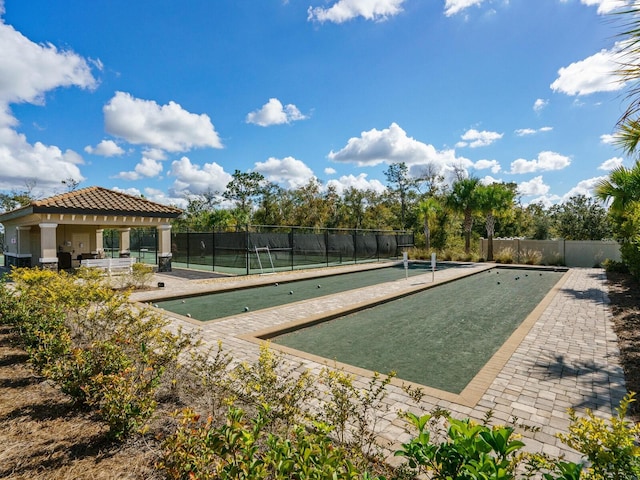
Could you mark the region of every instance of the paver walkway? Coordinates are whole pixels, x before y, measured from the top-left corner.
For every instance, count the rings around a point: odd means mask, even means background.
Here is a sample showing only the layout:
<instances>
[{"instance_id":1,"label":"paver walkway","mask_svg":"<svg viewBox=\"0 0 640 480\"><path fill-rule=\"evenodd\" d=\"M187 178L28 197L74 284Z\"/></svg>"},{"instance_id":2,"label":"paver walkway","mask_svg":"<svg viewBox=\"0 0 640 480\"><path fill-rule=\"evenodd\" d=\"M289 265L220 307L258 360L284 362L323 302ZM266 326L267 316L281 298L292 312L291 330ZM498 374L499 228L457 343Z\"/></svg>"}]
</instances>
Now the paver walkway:
<instances>
[{"instance_id":1,"label":"paver walkway","mask_svg":"<svg viewBox=\"0 0 640 480\"><path fill-rule=\"evenodd\" d=\"M540 429L523 433L528 450L543 451L551 455L565 454L569 460L578 460L578 456L558 441L554 435L567 429L568 423L567 409L571 407L582 413L586 407L604 415L611 415L626 391L616 338L612 328L603 269L572 269L566 274L563 285L548 297L528 326L513 336L503 352L503 358L481 372L482 380L471 394L456 396L428 388L418 406L396 382L388 386L389 394L377 425L380 439L395 447L411 438L396 413L401 410L428 412L437 406L447 409L458 418L483 419L487 411L492 410L495 424L510 421L516 416L521 423ZM405 291L421 288L432 282L431 273L424 275L311 300L244 314L208 323L200 324L178 315L166 313L175 324L187 329L201 330L202 339L213 344L221 340L225 350L238 360L256 360L259 346L250 334L283 324L338 311ZM166 294L176 295L208 291L253 283L272 283L286 277L277 274L269 277L235 278L220 280L187 280L157 274L155 281L164 281ZM448 269L436 272L435 283L446 281L458 276L490 268L488 264L470 264L461 269ZM303 367L317 373L326 365L312 356L295 357ZM158 291L133 293L132 300L151 301ZM366 371L351 369L359 374L357 379L363 387L370 379ZM290 279L313 275L319 272L296 272L283 275ZM350 269L367 268L371 266L354 266Z\"/></svg>"}]
</instances>

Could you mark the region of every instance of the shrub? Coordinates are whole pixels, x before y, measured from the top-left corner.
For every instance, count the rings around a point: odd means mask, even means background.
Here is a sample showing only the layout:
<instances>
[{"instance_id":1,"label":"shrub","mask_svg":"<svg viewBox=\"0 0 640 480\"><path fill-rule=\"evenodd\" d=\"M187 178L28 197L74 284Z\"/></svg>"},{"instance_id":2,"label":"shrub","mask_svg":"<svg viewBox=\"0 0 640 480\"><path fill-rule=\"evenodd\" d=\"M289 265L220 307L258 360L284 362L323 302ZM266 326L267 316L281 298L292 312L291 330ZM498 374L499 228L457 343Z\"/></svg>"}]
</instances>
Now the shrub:
<instances>
[{"instance_id":1,"label":"shrub","mask_svg":"<svg viewBox=\"0 0 640 480\"><path fill-rule=\"evenodd\" d=\"M90 400L91 404L97 406L100 416L109 424L111 437L120 440L134 432L142 432L148 419L156 409L157 403L154 397L155 391L159 384L162 369L157 369L152 366L144 367L131 366L120 372L111 374L100 373L92 380L97 387L97 393Z\"/></svg>"},{"instance_id":2,"label":"shrub","mask_svg":"<svg viewBox=\"0 0 640 480\"><path fill-rule=\"evenodd\" d=\"M629 270L624 262L620 261L616 261L611 259L605 259L601 264L602 268L604 268L607 272L622 273L629 273Z\"/></svg>"},{"instance_id":3,"label":"shrub","mask_svg":"<svg viewBox=\"0 0 640 480\"><path fill-rule=\"evenodd\" d=\"M525 444L514 438L514 431L512 427L499 426L493 428L475 423L470 420L457 420L447 416L447 439L433 442L428 427L433 415L418 416L409 412L406 416L411 425L417 429L417 436L409 442L402 445L402 449L397 451L395 455L407 457L410 467L415 468L418 475L426 475L436 480L457 479L481 479L506 480L515 478L515 472L519 462L518 452Z\"/></svg>"},{"instance_id":4,"label":"shrub","mask_svg":"<svg viewBox=\"0 0 640 480\"><path fill-rule=\"evenodd\" d=\"M640 241L630 241L624 242L621 246L621 254L622 260L626 265L630 273L635 277L640 279Z\"/></svg>"},{"instance_id":5,"label":"shrub","mask_svg":"<svg viewBox=\"0 0 640 480\"><path fill-rule=\"evenodd\" d=\"M255 418L247 421L244 410L230 407L224 425L216 428L211 417L202 423L199 416L189 409L182 412L178 429L163 442L163 457L157 465L171 479L212 478L234 480L239 478L252 479L317 479L354 480L371 478L368 474L360 472L349 460L347 451L338 445L332 443L329 436L330 426L317 422L311 430L297 424L290 438L284 438L278 435L265 433L264 427L269 413L260 410Z\"/></svg>"},{"instance_id":6,"label":"shrub","mask_svg":"<svg viewBox=\"0 0 640 480\"><path fill-rule=\"evenodd\" d=\"M277 428L276 422L284 424L285 429L293 425L303 413L303 407L308 399L312 397L314 393L310 372L306 370L300 374L296 372L298 365L288 365L282 355L271 350L268 343L263 343L260 347L260 354L257 362L253 364L243 363L238 365L232 372L233 392L235 396L247 406L255 408L262 408L267 416L269 425L273 429Z\"/></svg>"},{"instance_id":7,"label":"shrub","mask_svg":"<svg viewBox=\"0 0 640 480\"><path fill-rule=\"evenodd\" d=\"M540 265L542 262L543 255L541 251L530 249L526 249L520 252L520 263L531 265Z\"/></svg>"},{"instance_id":8,"label":"shrub","mask_svg":"<svg viewBox=\"0 0 640 480\"><path fill-rule=\"evenodd\" d=\"M507 247L508 248L503 248L499 250L494 256L494 262L499 263L510 264L514 262L515 252L513 248Z\"/></svg>"},{"instance_id":9,"label":"shrub","mask_svg":"<svg viewBox=\"0 0 640 480\"><path fill-rule=\"evenodd\" d=\"M569 410L570 420L569 433L557 435L565 444L583 454L589 464L585 472L584 479L603 480L637 480L640 476L640 425L626 419L626 415L630 404L635 401L633 392L625 396L616 410L617 414L607 420L595 416L591 410L586 410L586 417L578 417L575 411Z\"/></svg>"},{"instance_id":10,"label":"shrub","mask_svg":"<svg viewBox=\"0 0 640 480\"><path fill-rule=\"evenodd\" d=\"M188 365L189 373L188 378L183 383L187 393L203 402L209 414L213 416L217 415L222 406L227 404L227 400L231 395L231 384L227 369L232 360L231 356L222 350L222 342L218 342L215 348L213 346L203 351L199 349L194 349L190 352L191 358Z\"/></svg>"},{"instance_id":11,"label":"shrub","mask_svg":"<svg viewBox=\"0 0 640 480\"><path fill-rule=\"evenodd\" d=\"M132 265L131 279L132 277L132 286L137 289L147 288L146 287L153 277L153 267L149 265L139 262L137 262Z\"/></svg>"},{"instance_id":12,"label":"shrub","mask_svg":"<svg viewBox=\"0 0 640 480\"><path fill-rule=\"evenodd\" d=\"M382 378L381 374L375 373L365 388L358 388L354 383L354 377L340 370L325 368L320 373L320 383L326 388L326 399L322 401L318 417L322 422L332 426L333 434L339 443L352 447L356 455L363 454L367 456L379 453L375 451L376 441L376 425L380 411L384 409L384 400L387 395L387 387L396 374L392 373Z\"/></svg>"}]
</instances>

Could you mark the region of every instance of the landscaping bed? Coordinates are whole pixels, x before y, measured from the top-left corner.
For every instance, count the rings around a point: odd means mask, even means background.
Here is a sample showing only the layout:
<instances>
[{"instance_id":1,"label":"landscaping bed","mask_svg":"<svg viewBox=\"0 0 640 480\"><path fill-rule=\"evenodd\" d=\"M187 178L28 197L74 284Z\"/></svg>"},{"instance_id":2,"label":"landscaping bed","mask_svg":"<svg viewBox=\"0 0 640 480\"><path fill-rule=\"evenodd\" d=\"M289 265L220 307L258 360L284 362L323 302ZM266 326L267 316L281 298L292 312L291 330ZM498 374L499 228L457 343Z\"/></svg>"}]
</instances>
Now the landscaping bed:
<instances>
[{"instance_id":1,"label":"landscaping bed","mask_svg":"<svg viewBox=\"0 0 640 480\"><path fill-rule=\"evenodd\" d=\"M161 423L155 422L145 435L136 435L120 444L109 440L108 428L93 411L83 411L74 406L69 398L49 381L34 375L27 362L28 355L18 346L19 338L13 327L0 326L0 446L0 478L15 479L161 479L163 475L153 467L160 456L160 442L155 436L164 430L162 422L178 405L163 401L157 413ZM640 284L624 274L609 274L609 292L614 325L619 341L622 365L625 371L628 390L640 391ZM636 420L640 410L635 403Z\"/></svg>"}]
</instances>

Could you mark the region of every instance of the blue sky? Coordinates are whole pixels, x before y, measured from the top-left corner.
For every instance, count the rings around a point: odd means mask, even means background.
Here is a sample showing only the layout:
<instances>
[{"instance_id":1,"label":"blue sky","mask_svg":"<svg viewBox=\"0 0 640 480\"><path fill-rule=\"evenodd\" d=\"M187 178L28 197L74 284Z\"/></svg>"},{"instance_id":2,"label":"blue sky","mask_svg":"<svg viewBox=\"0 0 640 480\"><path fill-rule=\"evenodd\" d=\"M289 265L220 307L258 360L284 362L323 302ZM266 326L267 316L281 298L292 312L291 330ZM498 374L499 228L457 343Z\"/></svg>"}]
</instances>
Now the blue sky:
<instances>
[{"instance_id":1,"label":"blue sky","mask_svg":"<svg viewBox=\"0 0 640 480\"><path fill-rule=\"evenodd\" d=\"M593 185L616 165L633 163L611 141L616 121L626 107L625 86L614 77L621 25L611 12L629 2L622 0L187 0L0 0L0 190L20 190L36 179L35 195L45 196L66 191L62 181L73 177L82 187L100 185L183 207L188 197L208 190L222 192L235 170L256 171L285 188L296 188L316 176L322 184L382 191L386 183L384 172L391 163L405 162L414 174L430 164L450 180L455 167L488 181L517 182L523 205L539 200L551 205L578 193L590 195Z\"/></svg>"}]
</instances>

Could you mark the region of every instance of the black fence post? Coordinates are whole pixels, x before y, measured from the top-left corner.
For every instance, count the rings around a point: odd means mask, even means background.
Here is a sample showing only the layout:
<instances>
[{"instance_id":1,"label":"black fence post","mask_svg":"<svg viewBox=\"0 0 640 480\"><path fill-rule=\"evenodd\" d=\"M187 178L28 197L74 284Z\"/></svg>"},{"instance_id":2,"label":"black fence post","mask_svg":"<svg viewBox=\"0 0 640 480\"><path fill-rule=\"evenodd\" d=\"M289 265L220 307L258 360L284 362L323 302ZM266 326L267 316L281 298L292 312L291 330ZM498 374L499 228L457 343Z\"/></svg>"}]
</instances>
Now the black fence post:
<instances>
[{"instance_id":1,"label":"black fence post","mask_svg":"<svg viewBox=\"0 0 640 480\"><path fill-rule=\"evenodd\" d=\"M249 249L250 237L249 230L249 226L248 223L245 227L246 231L245 238L245 242L246 270L246 275L250 275L250 254Z\"/></svg>"},{"instance_id":2,"label":"black fence post","mask_svg":"<svg viewBox=\"0 0 640 480\"><path fill-rule=\"evenodd\" d=\"M326 265L329 266L329 233L328 229L325 229L325 253Z\"/></svg>"},{"instance_id":3,"label":"black fence post","mask_svg":"<svg viewBox=\"0 0 640 480\"><path fill-rule=\"evenodd\" d=\"M186 237L187 250L186 255L186 262L187 268L189 268L190 260L190 233L189 228L187 228Z\"/></svg>"},{"instance_id":4,"label":"black fence post","mask_svg":"<svg viewBox=\"0 0 640 480\"><path fill-rule=\"evenodd\" d=\"M212 271L215 271L216 244L215 237L215 227L213 227L212 230Z\"/></svg>"},{"instance_id":5,"label":"black fence post","mask_svg":"<svg viewBox=\"0 0 640 480\"><path fill-rule=\"evenodd\" d=\"M357 229L355 229L353 233L353 238L354 256L354 264L357 264Z\"/></svg>"}]
</instances>

